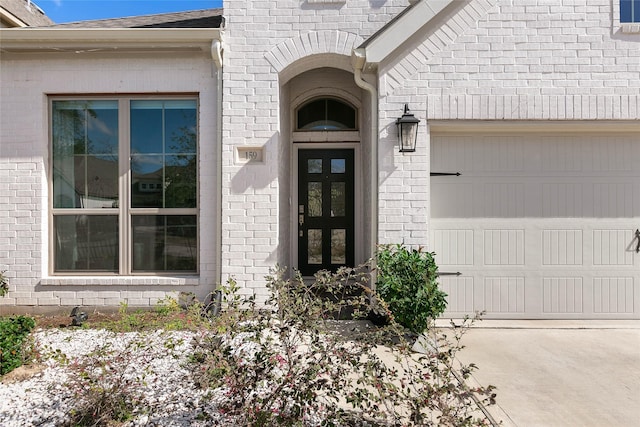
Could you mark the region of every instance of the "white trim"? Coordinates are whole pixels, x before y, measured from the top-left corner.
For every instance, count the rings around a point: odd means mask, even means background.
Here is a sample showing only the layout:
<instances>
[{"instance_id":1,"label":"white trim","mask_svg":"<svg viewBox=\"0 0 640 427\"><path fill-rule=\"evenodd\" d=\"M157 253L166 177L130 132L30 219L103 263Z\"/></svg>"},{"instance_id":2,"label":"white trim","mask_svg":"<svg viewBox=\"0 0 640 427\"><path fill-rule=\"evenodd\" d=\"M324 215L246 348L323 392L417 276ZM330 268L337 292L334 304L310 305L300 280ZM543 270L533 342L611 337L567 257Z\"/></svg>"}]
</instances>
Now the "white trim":
<instances>
[{"instance_id":1,"label":"white trim","mask_svg":"<svg viewBox=\"0 0 640 427\"><path fill-rule=\"evenodd\" d=\"M294 131L292 135L292 142L355 142L360 142L360 131Z\"/></svg>"},{"instance_id":2,"label":"white trim","mask_svg":"<svg viewBox=\"0 0 640 427\"><path fill-rule=\"evenodd\" d=\"M3 20L16 27L27 27L28 25L22 20L8 10L3 7L0 6L0 20ZM0 39L1 41L1 36Z\"/></svg>"},{"instance_id":3,"label":"white trim","mask_svg":"<svg viewBox=\"0 0 640 427\"><path fill-rule=\"evenodd\" d=\"M639 34L640 32L640 23L621 23L621 29L622 33L629 34Z\"/></svg>"},{"instance_id":4,"label":"white trim","mask_svg":"<svg viewBox=\"0 0 640 427\"><path fill-rule=\"evenodd\" d=\"M431 119L428 123L431 134L458 134L483 132L498 133L572 133L619 133L640 132L640 120L633 121L611 120L586 120L582 121L568 120L557 120L553 121L541 120L531 120L527 121L515 120L435 120Z\"/></svg>"},{"instance_id":5,"label":"white trim","mask_svg":"<svg viewBox=\"0 0 640 427\"><path fill-rule=\"evenodd\" d=\"M363 258L364 251L363 242L365 224L357 219L363 217L363 205L362 168L361 143L346 142L338 143L315 143L293 144L291 163L292 167L291 179L290 210L290 215L291 249L289 265L296 269L298 268L298 223L297 225L298 213L297 208L299 203L298 196L298 153L300 149L317 149L321 150L342 149L354 149L354 155L354 235L355 239L354 250L354 264L357 265L365 261Z\"/></svg>"},{"instance_id":6,"label":"white trim","mask_svg":"<svg viewBox=\"0 0 640 427\"><path fill-rule=\"evenodd\" d=\"M26 29L0 29L1 50L7 52L15 51L19 52L38 51L76 51L88 48L109 51L132 50L162 50L168 48L185 48L192 47L210 53L213 41L221 41L222 30L218 29L185 28L94 28L88 29L76 28L72 29L52 28L30 28Z\"/></svg>"},{"instance_id":7,"label":"white trim","mask_svg":"<svg viewBox=\"0 0 640 427\"><path fill-rule=\"evenodd\" d=\"M302 92L295 97L290 104L292 109L292 113L296 112L300 106L314 99L327 98L333 98L344 101L348 103L359 112L361 108L361 100L352 94L344 90L333 87L329 88L315 88ZM295 129L295 120L292 123L292 129Z\"/></svg>"},{"instance_id":8,"label":"white trim","mask_svg":"<svg viewBox=\"0 0 640 427\"><path fill-rule=\"evenodd\" d=\"M382 61L403 44L420 29L445 8L455 1L453 0L433 0L425 1L423 0L414 5L380 33L376 35L365 47L367 63L378 63Z\"/></svg>"}]
</instances>

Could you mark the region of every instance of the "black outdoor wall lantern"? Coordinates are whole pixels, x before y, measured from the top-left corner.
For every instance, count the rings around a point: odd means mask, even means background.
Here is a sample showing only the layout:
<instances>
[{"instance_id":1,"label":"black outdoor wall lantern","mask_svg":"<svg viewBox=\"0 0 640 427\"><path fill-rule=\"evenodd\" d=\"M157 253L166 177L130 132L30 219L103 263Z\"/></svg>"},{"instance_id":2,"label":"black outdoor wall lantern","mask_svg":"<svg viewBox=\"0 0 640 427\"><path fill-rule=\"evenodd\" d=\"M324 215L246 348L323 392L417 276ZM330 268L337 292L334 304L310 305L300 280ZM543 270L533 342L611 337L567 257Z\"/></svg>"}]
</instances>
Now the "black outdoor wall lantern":
<instances>
[{"instance_id":1,"label":"black outdoor wall lantern","mask_svg":"<svg viewBox=\"0 0 640 427\"><path fill-rule=\"evenodd\" d=\"M404 105L404 113L401 118L396 119L396 123L398 131L399 147L399 152L414 152L416 147L419 120L411 113L407 104Z\"/></svg>"}]
</instances>

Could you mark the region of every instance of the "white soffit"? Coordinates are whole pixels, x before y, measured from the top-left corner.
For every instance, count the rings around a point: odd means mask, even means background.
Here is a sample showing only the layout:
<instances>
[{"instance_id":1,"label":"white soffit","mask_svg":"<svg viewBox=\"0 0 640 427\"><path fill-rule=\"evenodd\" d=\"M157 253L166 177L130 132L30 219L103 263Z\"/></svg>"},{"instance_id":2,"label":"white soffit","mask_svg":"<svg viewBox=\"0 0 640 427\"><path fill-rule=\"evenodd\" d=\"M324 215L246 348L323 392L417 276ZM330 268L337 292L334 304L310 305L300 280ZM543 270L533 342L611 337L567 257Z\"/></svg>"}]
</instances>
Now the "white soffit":
<instances>
[{"instance_id":1,"label":"white soffit","mask_svg":"<svg viewBox=\"0 0 640 427\"><path fill-rule=\"evenodd\" d=\"M445 8L456 0L422 0L409 9L375 36L364 46L366 53L366 63L378 63L382 61Z\"/></svg>"}]
</instances>

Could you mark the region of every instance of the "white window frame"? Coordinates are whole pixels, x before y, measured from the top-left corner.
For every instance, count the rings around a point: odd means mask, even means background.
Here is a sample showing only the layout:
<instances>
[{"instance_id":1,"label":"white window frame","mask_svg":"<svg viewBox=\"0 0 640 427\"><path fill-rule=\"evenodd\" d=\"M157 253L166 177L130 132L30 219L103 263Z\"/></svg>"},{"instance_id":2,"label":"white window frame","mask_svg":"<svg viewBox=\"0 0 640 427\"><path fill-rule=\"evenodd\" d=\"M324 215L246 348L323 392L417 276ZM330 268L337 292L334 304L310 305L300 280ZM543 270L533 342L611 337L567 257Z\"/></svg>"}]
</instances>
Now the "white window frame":
<instances>
[{"instance_id":1,"label":"white window frame","mask_svg":"<svg viewBox=\"0 0 640 427\"><path fill-rule=\"evenodd\" d=\"M613 0L613 12L612 16L613 20L613 27L614 31L618 30L625 34L640 34L640 22L625 22L621 21L621 0ZM632 7L640 8L640 1L636 0ZM632 14L633 17L633 11Z\"/></svg>"},{"instance_id":2,"label":"white window frame","mask_svg":"<svg viewBox=\"0 0 640 427\"><path fill-rule=\"evenodd\" d=\"M197 130L196 155L200 153L200 101L198 94L155 94L153 95L125 95L103 96L88 95L60 96L51 95L48 99L48 127L49 131L48 142L49 157L48 184L49 271L50 276L125 276L198 276L200 267L200 205L199 198L200 176L199 165L196 174L196 208L131 208L130 203L131 181L130 158L130 101L147 100L187 100L196 102L196 126ZM103 209L79 208L54 208L53 163L53 101L118 101L118 183L119 207ZM71 215L84 215L110 214L118 216L119 268L117 272L100 271L96 270L62 271L55 271L55 244L56 240L54 222L54 216ZM196 271L147 271L133 272L133 262L132 217L138 215L195 216L196 226Z\"/></svg>"}]
</instances>

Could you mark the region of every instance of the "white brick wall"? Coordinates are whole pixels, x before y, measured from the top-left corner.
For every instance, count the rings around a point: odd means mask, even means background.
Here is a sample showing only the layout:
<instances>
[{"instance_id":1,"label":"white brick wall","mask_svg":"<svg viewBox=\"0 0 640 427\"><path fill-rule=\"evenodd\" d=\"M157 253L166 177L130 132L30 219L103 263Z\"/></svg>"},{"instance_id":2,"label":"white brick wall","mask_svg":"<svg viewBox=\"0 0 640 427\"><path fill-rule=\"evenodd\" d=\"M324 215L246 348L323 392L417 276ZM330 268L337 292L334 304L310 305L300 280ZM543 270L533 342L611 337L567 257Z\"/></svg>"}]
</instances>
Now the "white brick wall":
<instances>
[{"instance_id":1,"label":"white brick wall","mask_svg":"<svg viewBox=\"0 0 640 427\"><path fill-rule=\"evenodd\" d=\"M328 65L345 68L352 50L405 8L408 0L357 0L312 2L296 0L225 0L225 18L222 183L216 183L215 117L216 93L210 57L187 58L79 55L18 58L2 54L0 121L0 268L7 268L12 291L0 304L82 305L112 305L127 298L130 305L147 305L173 290L195 291L203 297L214 285L216 275L215 224L222 223L222 279L234 276L247 292L265 298L264 277L276 263L287 265L291 262L289 201L292 158L289 137L289 103L294 95L285 83L303 71ZM403 54L396 53L379 67L379 241L384 243L399 242L416 246L427 244L429 195L429 119L494 120L637 120L640 113L640 35L621 32L616 0L455 0L439 17L448 19L441 26L431 22L407 42ZM200 151L200 278L183 279L162 278L47 277L47 153L48 141L47 93L130 93L183 92L200 93L201 140ZM395 122L406 102L421 121L417 152L398 154ZM267 161L262 165L239 165L234 162L235 146L263 146ZM222 191L222 218L215 216L215 192ZM363 142L363 165L368 165L369 152ZM363 141L367 139L367 117L363 117Z\"/></svg>"},{"instance_id":2,"label":"white brick wall","mask_svg":"<svg viewBox=\"0 0 640 427\"><path fill-rule=\"evenodd\" d=\"M387 136L386 130L401 113L402 103L409 102L412 109L422 120L417 152L409 155L382 156L380 203L380 241L396 242L411 234L419 238L411 244L427 244L428 173L422 176L414 175L429 170L429 135L425 120L441 119L492 120L638 120L640 116L640 34L624 34L620 28L618 0L470 0L455 2L445 11L449 19L444 25L429 25L421 36L412 37L407 47L408 55L392 59L380 66L380 102L381 152L388 151L397 138ZM402 206L416 222L397 221L398 206Z\"/></svg>"},{"instance_id":3,"label":"white brick wall","mask_svg":"<svg viewBox=\"0 0 640 427\"><path fill-rule=\"evenodd\" d=\"M127 301L130 306L148 306L166 295L179 291L195 292L202 298L215 287L215 247L215 196L218 185L215 181L216 147L215 113L217 94L211 59L205 55L145 57L86 54L43 54L36 56L2 54L0 81L0 270L7 270L10 286L9 298L0 298L0 306L24 305L59 306L80 305L117 306L120 301ZM48 94L133 94L174 93L199 93L200 107L200 255L200 276L191 278L82 276L66 277L48 277L48 186L47 182L48 160Z\"/></svg>"},{"instance_id":4,"label":"white brick wall","mask_svg":"<svg viewBox=\"0 0 640 427\"><path fill-rule=\"evenodd\" d=\"M591 0L587 2L570 0L545 1L541 0L473 0L456 6L449 22L415 46L406 58L383 66L383 94L392 96L399 87L411 88L428 103L427 116L436 119L562 119L566 120L597 119L637 120L640 89L640 35L623 34L619 27L617 0Z\"/></svg>"},{"instance_id":5,"label":"white brick wall","mask_svg":"<svg viewBox=\"0 0 640 427\"><path fill-rule=\"evenodd\" d=\"M296 0L225 0L224 5L227 29L225 36L223 130L223 170L222 267L223 279L233 276L244 285L247 293L255 293L261 298L265 298L264 277L275 264L290 265L289 238L289 176L281 172L289 169L291 160L287 137L279 133L289 127L280 122L281 109L288 109L289 105L280 105L281 80L293 77L304 68L297 68L302 62L307 69L317 66L333 66L327 54L350 56L351 50L402 10L409 3L405 0L392 0L381 2L366 0L313 3ZM264 146L267 157L266 165L234 165L233 148L238 145Z\"/></svg>"}]
</instances>

